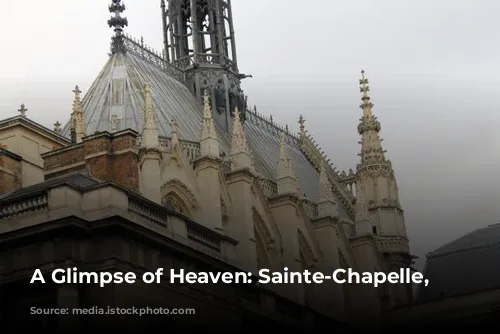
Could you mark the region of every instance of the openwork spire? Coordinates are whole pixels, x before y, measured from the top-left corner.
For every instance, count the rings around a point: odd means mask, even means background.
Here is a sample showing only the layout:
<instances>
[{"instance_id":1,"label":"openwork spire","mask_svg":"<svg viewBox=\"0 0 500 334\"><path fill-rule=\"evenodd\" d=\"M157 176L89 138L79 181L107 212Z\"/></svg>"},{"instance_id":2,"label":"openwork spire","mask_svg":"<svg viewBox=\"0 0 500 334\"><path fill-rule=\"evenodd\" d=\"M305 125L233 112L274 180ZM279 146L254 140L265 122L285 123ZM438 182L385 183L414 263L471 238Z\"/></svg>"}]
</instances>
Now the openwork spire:
<instances>
[{"instance_id":1,"label":"openwork spire","mask_svg":"<svg viewBox=\"0 0 500 334\"><path fill-rule=\"evenodd\" d=\"M73 91L74 95L73 110L73 117L74 125L75 139L76 143L80 143L85 135L85 130L84 115L80 97L81 92L77 84Z\"/></svg>"},{"instance_id":2,"label":"openwork spire","mask_svg":"<svg viewBox=\"0 0 500 334\"><path fill-rule=\"evenodd\" d=\"M203 120L200 144L201 145L200 152L202 156L208 156L219 157L219 144L214 122L212 115L212 108L211 108L209 95L207 89L203 97L204 101Z\"/></svg>"},{"instance_id":3,"label":"openwork spire","mask_svg":"<svg viewBox=\"0 0 500 334\"><path fill-rule=\"evenodd\" d=\"M112 54L120 52L125 52L124 39L123 32L123 28L128 25L128 21L126 17L122 17L121 14L125 9L125 5L121 3L121 0L112 0L112 2L109 6L110 13L115 14L108 21L108 26L114 28L115 35L112 38L111 46L111 50Z\"/></svg>"}]
</instances>

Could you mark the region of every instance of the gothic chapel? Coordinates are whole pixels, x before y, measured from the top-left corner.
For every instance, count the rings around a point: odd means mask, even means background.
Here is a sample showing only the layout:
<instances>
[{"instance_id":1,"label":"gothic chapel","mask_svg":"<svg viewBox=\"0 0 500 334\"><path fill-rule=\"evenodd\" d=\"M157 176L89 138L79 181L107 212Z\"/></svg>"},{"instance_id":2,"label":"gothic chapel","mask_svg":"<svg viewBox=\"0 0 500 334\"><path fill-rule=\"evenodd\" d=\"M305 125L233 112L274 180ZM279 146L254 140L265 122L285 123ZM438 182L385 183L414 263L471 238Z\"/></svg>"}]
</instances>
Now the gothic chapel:
<instances>
[{"instance_id":1,"label":"gothic chapel","mask_svg":"<svg viewBox=\"0 0 500 334\"><path fill-rule=\"evenodd\" d=\"M394 169L381 144L381 124L373 113L368 81L363 70L360 81L362 113L357 130L361 138L360 160L354 171L338 171L305 128L305 119L300 115L300 132L296 134L248 106L240 81L248 77L239 71L230 0L161 0L164 41L163 52L157 52L122 32L129 22L123 15L125 7L120 0L112 0L109 9L112 15L108 22L114 30L109 59L85 95L76 86L70 120L63 126L57 122L53 131L29 119L24 105L19 115L0 121L0 258L7 266L0 266L0 278L13 287L27 278L26 273L43 263L79 265L96 270L130 270L155 270L159 267L184 267L202 271L224 271L234 268L255 273L261 268L282 272L285 266L291 271L333 272L337 268L352 268L357 272L394 271L411 267L414 259L410 252ZM380 318L394 307L411 304L413 296L411 285L336 284L332 281L319 284L290 285L282 284L249 287L233 286L214 287L202 293L204 286L189 286L189 293L201 300L212 294L221 301L244 308L251 303L281 314L290 321L305 319L307 313L346 322ZM106 293L93 287L78 288L69 285L55 287L51 296L39 297L46 305L85 305L88 296ZM4 319L36 294L15 296L16 306L2 309ZM130 294L121 285L108 293L125 302ZM8 300L10 291L5 284L0 293ZM74 231L54 237L62 229ZM83 321L66 316L63 321Z\"/></svg>"}]
</instances>

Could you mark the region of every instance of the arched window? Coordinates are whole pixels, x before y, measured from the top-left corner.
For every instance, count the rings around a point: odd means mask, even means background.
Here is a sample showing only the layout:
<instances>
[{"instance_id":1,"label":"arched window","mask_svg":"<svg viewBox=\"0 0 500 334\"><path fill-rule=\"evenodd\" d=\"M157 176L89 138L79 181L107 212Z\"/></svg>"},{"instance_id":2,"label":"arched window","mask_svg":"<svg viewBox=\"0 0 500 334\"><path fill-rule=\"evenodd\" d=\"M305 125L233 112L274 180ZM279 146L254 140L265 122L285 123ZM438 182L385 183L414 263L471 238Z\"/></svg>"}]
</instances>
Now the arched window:
<instances>
[{"instance_id":1,"label":"arched window","mask_svg":"<svg viewBox=\"0 0 500 334\"><path fill-rule=\"evenodd\" d=\"M178 212L182 214L184 214L183 206L182 206L179 201L172 196L166 196L166 197L163 202L163 204L167 209Z\"/></svg>"}]
</instances>

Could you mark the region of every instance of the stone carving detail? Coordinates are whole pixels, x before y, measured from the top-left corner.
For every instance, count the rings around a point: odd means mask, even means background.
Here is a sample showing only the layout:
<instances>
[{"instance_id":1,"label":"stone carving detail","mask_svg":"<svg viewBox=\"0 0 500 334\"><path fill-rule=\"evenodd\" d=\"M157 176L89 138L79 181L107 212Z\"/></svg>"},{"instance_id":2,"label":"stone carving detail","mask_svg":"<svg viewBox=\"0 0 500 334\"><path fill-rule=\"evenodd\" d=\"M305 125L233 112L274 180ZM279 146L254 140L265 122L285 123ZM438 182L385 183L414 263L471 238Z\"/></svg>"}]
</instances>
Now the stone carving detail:
<instances>
[{"instance_id":1,"label":"stone carving detail","mask_svg":"<svg viewBox=\"0 0 500 334\"><path fill-rule=\"evenodd\" d=\"M299 245L301 252L302 252L304 257L308 263L303 265L307 266L305 267L309 266L309 268L313 268L316 264L317 261L314 255L314 253L302 232L299 228L298 231L298 237Z\"/></svg>"},{"instance_id":2,"label":"stone carving detail","mask_svg":"<svg viewBox=\"0 0 500 334\"><path fill-rule=\"evenodd\" d=\"M255 207L252 208L254 224L255 224L255 229L260 233L262 238L264 238L263 242L268 250L272 250L276 249L275 241L261 216L258 212Z\"/></svg>"},{"instance_id":3,"label":"stone carving detail","mask_svg":"<svg viewBox=\"0 0 500 334\"><path fill-rule=\"evenodd\" d=\"M173 192L174 193L183 199L186 199L188 202L184 204L190 205L193 208L197 207L198 203L196 197L186 185L180 181L176 179L172 179L165 183L161 188L161 192L162 198Z\"/></svg>"},{"instance_id":4,"label":"stone carving detail","mask_svg":"<svg viewBox=\"0 0 500 334\"><path fill-rule=\"evenodd\" d=\"M356 188L357 190L356 212L356 219L355 217L356 222L366 221L370 221L369 215L368 212L368 207L366 201L365 191L362 183L358 181Z\"/></svg>"}]
</instances>

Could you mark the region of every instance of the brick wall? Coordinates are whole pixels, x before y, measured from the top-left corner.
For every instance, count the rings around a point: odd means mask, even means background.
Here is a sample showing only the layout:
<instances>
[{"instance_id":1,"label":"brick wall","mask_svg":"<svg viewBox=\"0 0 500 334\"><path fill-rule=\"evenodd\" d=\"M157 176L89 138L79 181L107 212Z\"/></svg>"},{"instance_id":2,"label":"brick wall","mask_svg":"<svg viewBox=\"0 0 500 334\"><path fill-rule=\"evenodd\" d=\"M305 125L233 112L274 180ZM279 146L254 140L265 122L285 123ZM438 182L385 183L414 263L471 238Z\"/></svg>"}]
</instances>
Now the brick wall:
<instances>
[{"instance_id":1,"label":"brick wall","mask_svg":"<svg viewBox=\"0 0 500 334\"><path fill-rule=\"evenodd\" d=\"M14 190L21 186L21 181L20 177L21 173L21 157L8 151L7 151L5 147L0 148L0 194Z\"/></svg>"},{"instance_id":2,"label":"brick wall","mask_svg":"<svg viewBox=\"0 0 500 334\"><path fill-rule=\"evenodd\" d=\"M41 155L44 160L45 175L45 179L48 179L79 170L88 170L92 176L105 181L111 181L130 190L139 191L139 172L138 157L136 148L137 132L130 130L125 130L112 134L104 132L83 138L83 142L78 144L74 144L68 147Z\"/></svg>"}]
</instances>

